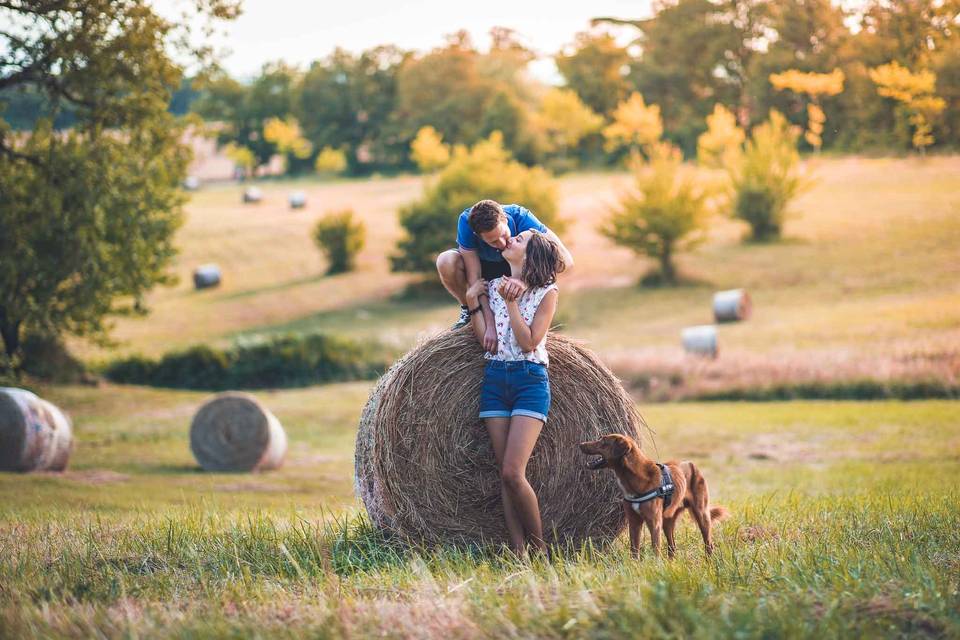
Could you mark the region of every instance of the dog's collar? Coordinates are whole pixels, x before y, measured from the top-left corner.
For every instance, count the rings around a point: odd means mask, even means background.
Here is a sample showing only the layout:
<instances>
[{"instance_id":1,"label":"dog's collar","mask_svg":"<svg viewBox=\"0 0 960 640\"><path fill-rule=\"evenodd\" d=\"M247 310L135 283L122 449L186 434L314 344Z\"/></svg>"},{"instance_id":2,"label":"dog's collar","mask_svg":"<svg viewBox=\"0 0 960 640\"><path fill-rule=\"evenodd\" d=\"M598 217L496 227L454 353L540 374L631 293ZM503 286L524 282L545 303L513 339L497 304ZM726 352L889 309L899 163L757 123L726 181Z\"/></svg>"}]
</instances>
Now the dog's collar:
<instances>
[{"instance_id":1,"label":"dog's collar","mask_svg":"<svg viewBox=\"0 0 960 640\"><path fill-rule=\"evenodd\" d=\"M674 486L670 472L666 465L660 463L656 463L661 471L661 483L658 488L644 494L638 495L625 495L623 499L627 502L632 504L635 509L637 505L659 498L663 498L664 502L664 508L668 507L672 501Z\"/></svg>"}]
</instances>

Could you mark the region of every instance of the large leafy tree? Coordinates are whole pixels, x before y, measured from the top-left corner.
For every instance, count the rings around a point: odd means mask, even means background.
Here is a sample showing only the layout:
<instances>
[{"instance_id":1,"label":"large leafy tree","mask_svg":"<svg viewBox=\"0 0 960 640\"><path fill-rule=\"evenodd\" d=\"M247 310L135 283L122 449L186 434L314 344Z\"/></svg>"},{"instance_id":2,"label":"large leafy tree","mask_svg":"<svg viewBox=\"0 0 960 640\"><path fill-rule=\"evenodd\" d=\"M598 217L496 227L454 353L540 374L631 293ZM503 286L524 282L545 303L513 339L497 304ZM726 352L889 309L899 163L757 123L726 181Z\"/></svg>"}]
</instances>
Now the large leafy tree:
<instances>
[{"instance_id":1,"label":"large leafy tree","mask_svg":"<svg viewBox=\"0 0 960 640\"><path fill-rule=\"evenodd\" d=\"M627 96L629 88L625 75L630 59L626 49L618 44L611 34L603 33L580 32L576 37L574 44L566 48L555 57L556 63L568 86L576 92L582 101L594 111L603 115L610 115L619 102Z\"/></svg>"},{"instance_id":2,"label":"large leafy tree","mask_svg":"<svg viewBox=\"0 0 960 640\"><path fill-rule=\"evenodd\" d=\"M408 54L393 46L380 46L356 55L338 48L327 57L312 63L302 80L295 112L304 130L305 135L316 147L346 148L348 161L353 171L361 171L370 166L401 163L406 156L406 145L396 140L391 115L396 107L397 76L402 63Z\"/></svg>"},{"instance_id":3,"label":"large leafy tree","mask_svg":"<svg viewBox=\"0 0 960 640\"><path fill-rule=\"evenodd\" d=\"M171 239L181 219L179 185L185 173L189 150L179 141L183 129L167 109L172 94L181 84L181 69L171 58L171 49L190 40L189 35L155 13L147 0L49 0L34 2L12 0L0 3L0 91L29 91L41 96L49 111L27 132L13 133L6 120L0 120L0 330L7 364L16 364L24 332L54 336L68 333L106 339L110 314L144 313L143 297L151 287L170 280L166 268L175 251ZM238 9L225 1L204 0L194 6L205 19L232 18ZM71 129L56 131L52 124L63 110L70 110L76 118ZM196 49L191 52L203 56L209 51Z\"/></svg>"},{"instance_id":4,"label":"large leafy tree","mask_svg":"<svg viewBox=\"0 0 960 640\"><path fill-rule=\"evenodd\" d=\"M222 144L231 144L248 149L253 154L255 166L266 165L279 150L276 144L265 135L264 125L272 119L285 119L292 113L295 104L298 79L296 71L282 62L264 64L259 75L248 85L243 85L219 70L210 73L208 79L201 84L202 92L193 109L206 119L219 122L218 141Z\"/></svg>"}]
</instances>

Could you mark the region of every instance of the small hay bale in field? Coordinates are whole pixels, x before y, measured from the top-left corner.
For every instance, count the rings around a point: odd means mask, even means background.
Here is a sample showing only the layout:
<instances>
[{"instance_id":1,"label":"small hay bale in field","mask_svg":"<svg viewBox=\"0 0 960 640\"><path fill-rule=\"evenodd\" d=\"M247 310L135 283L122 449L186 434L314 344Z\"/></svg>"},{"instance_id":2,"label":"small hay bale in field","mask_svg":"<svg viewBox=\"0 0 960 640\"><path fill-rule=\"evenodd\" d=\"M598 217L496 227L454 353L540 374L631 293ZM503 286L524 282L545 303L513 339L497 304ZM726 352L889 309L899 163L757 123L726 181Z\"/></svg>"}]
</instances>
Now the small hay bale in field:
<instances>
[{"instance_id":1,"label":"small hay bale in field","mask_svg":"<svg viewBox=\"0 0 960 640\"><path fill-rule=\"evenodd\" d=\"M185 178L183 182L183 186L185 190L191 191L195 191L199 189L201 185L201 182L198 176L190 175Z\"/></svg>"},{"instance_id":2,"label":"small hay bale in field","mask_svg":"<svg viewBox=\"0 0 960 640\"><path fill-rule=\"evenodd\" d=\"M746 320L750 317L752 310L752 301L745 289L734 289L715 293L713 300L713 309L716 322L732 322Z\"/></svg>"},{"instance_id":3,"label":"small hay bale in field","mask_svg":"<svg viewBox=\"0 0 960 640\"><path fill-rule=\"evenodd\" d=\"M244 190L242 198L244 203L258 203L262 201L263 197L262 191L257 187L249 187Z\"/></svg>"},{"instance_id":4,"label":"small hay bale in field","mask_svg":"<svg viewBox=\"0 0 960 640\"><path fill-rule=\"evenodd\" d=\"M219 394L202 406L193 419L190 429L190 444L193 455L205 471L256 471L274 469L282 464L287 448L287 439L281 424L271 412L254 398L247 394L230 392Z\"/></svg>"},{"instance_id":5,"label":"small hay bale in field","mask_svg":"<svg viewBox=\"0 0 960 640\"><path fill-rule=\"evenodd\" d=\"M289 197L289 205L291 209L298 209L306 207L306 194L302 191L296 191L291 193Z\"/></svg>"},{"instance_id":6,"label":"small hay bale in field","mask_svg":"<svg viewBox=\"0 0 960 640\"><path fill-rule=\"evenodd\" d=\"M689 353L702 356L716 357L718 352L717 335L716 327L713 325L701 325L697 326L689 327L683 329L681 335L683 347Z\"/></svg>"},{"instance_id":7,"label":"small hay bale in field","mask_svg":"<svg viewBox=\"0 0 960 640\"><path fill-rule=\"evenodd\" d=\"M58 407L28 391L16 388L0 388L0 471L61 471L66 468L72 448L72 425L70 420Z\"/></svg>"},{"instance_id":8,"label":"small hay bale in field","mask_svg":"<svg viewBox=\"0 0 960 640\"><path fill-rule=\"evenodd\" d=\"M221 279L221 271L218 265L214 264L206 264L196 268L193 274L195 289L201 289L219 286Z\"/></svg>"},{"instance_id":9,"label":"small hay bale in field","mask_svg":"<svg viewBox=\"0 0 960 640\"><path fill-rule=\"evenodd\" d=\"M377 383L361 415L355 454L355 488L374 524L409 539L427 543L499 543L509 541L503 519L500 478L489 437L477 414L485 360L480 346L468 327L447 332L421 343L400 359ZM551 411L527 467L527 477L538 496L545 533L552 542L578 544L589 538L600 544L613 539L624 527L620 497L614 474L589 471L577 443L609 433L624 433L639 440L643 421L622 385L593 353L563 335L549 334L547 342L552 400Z\"/></svg>"}]
</instances>

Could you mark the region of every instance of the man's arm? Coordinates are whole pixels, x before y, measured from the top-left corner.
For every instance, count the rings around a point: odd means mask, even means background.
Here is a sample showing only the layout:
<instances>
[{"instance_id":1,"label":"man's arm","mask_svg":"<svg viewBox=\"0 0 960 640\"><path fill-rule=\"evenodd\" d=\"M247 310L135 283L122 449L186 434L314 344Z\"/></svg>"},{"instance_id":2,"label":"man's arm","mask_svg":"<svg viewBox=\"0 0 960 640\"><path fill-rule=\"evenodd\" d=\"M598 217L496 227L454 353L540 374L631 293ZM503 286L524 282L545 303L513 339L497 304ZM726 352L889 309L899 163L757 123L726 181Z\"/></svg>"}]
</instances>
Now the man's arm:
<instances>
[{"instance_id":1,"label":"man's arm","mask_svg":"<svg viewBox=\"0 0 960 640\"><path fill-rule=\"evenodd\" d=\"M485 325L484 337L481 343L485 350L491 353L497 353L497 340L493 314L490 308L488 298L484 295L479 298ZM481 278L481 271L480 260L476 251L459 246L459 250L464 262L467 283L468 289Z\"/></svg>"}]
</instances>

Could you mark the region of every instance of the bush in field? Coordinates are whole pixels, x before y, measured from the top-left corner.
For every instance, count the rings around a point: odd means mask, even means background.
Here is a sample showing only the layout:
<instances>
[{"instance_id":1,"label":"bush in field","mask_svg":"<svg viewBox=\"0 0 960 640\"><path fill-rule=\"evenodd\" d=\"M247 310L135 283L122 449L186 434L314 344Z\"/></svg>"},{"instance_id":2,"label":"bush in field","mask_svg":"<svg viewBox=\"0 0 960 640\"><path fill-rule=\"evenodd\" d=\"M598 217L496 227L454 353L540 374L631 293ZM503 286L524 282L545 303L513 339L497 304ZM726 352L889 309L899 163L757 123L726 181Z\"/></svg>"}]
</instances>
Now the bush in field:
<instances>
[{"instance_id":1,"label":"bush in field","mask_svg":"<svg viewBox=\"0 0 960 640\"><path fill-rule=\"evenodd\" d=\"M716 104L713 113L706 118L708 129L697 139L697 158L700 165L709 168L723 168L732 166L738 162L742 151L742 145L745 138L745 132L737 125L736 116L721 104Z\"/></svg>"},{"instance_id":2,"label":"bush in field","mask_svg":"<svg viewBox=\"0 0 960 640\"><path fill-rule=\"evenodd\" d=\"M318 174L339 174L346 170L348 164L345 152L340 149L336 149L329 147L324 147L319 153L315 161L315 169Z\"/></svg>"},{"instance_id":3,"label":"bush in field","mask_svg":"<svg viewBox=\"0 0 960 640\"><path fill-rule=\"evenodd\" d=\"M681 151L666 142L647 146L649 159L646 163L635 153L631 165L637 189L624 195L618 208L600 228L600 232L615 243L658 260L662 281L669 283L676 282L675 253L690 248L700 241L707 214L708 191L699 185L694 176L683 174Z\"/></svg>"},{"instance_id":4,"label":"bush in field","mask_svg":"<svg viewBox=\"0 0 960 640\"><path fill-rule=\"evenodd\" d=\"M383 354L373 345L364 345L350 340L316 334L278 336L263 342L236 346L223 350L203 345L168 354L157 360L136 356L111 363L103 373L109 380L120 383L139 384L174 388L207 389L211 390L300 386L325 382L374 378L387 367L390 354Z\"/></svg>"},{"instance_id":5,"label":"bush in field","mask_svg":"<svg viewBox=\"0 0 960 640\"><path fill-rule=\"evenodd\" d=\"M425 126L420 129L412 143L410 156L422 173L430 173L441 168L449 162L450 156L450 146L443 143L441 135L431 126Z\"/></svg>"},{"instance_id":6,"label":"bush in field","mask_svg":"<svg viewBox=\"0 0 960 640\"><path fill-rule=\"evenodd\" d=\"M495 131L488 139L481 141L469 149L458 146L451 161L426 188L422 198L402 208L399 213L400 223L407 235L397 245L398 253L390 258L393 271L403 271L435 273L435 261L439 253L454 246L456 241L457 215L481 199L489 198L505 204L516 203L525 206L546 225L556 232L562 231L562 225L557 217L557 199L556 186L547 172L540 168L529 168L515 161L502 144L502 136Z\"/></svg>"},{"instance_id":7,"label":"bush in field","mask_svg":"<svg viewBox=\"0 0 960 640\"><path fill-rule=\"evenodd\" d=\"M365 225L360 220L355 220L352 210L348 209L340 212L327 214L316 223L313 232L313 238L318 247L325 255L329 263L327 274L335 274L353 270L356 256L362 249L365 243Z\"/></svg>"},{"instance_id":8,"label":"bush in field","mask_svg":"<svg viewBox=\"0 0 960 640\"><path fill-rule=\"evenodd\" d=\"M745 148L740 162L731 169L732 195L732 214L750 225L752 240L763 241L779 238L790 202L805 188L805 182L798 172L799 155L797 149L798 129L789 124L782 114L774 110L770 114L769 120L755 128Z\"/></svg>"}]
</instances>

